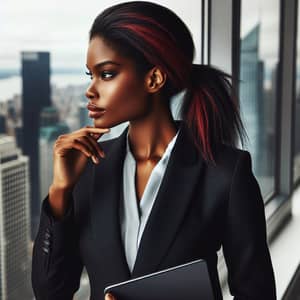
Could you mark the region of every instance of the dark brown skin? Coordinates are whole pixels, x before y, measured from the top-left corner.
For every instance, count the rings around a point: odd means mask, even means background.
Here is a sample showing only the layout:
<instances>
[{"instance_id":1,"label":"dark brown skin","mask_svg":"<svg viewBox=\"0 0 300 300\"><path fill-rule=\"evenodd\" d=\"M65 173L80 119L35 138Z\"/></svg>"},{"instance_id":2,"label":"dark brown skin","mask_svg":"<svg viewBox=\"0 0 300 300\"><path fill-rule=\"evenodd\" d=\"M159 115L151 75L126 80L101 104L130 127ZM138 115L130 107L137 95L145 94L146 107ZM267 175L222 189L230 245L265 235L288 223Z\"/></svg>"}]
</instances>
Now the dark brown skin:
<instances>
[{"instance_id":1,"label":"dark brown skin","mask_svg":"<svg viewBox=\"0 0 300 300\"><path fill-rule=\"evenodd\" d=\"M118 300L110 293L106 293L105 298L105 300Z\"/></svg>"},{"instance_id":2,"label":"dark brown skin","mask_svg":"<svg viewBox=\"0 0 300 300\"><path fill-rule=\"evenodd\" d=\"M100 37L95 37L90 41L87 53L87 67L92 75L92 80L86 92L89 102L106 110L104 114L94 119L94 127L86 127L79 130L59 137L56 141L54 148L53 181L49 191L49 203L54 215L58 219L62 218L67 208L71 192L86 164L88 159L92 154L98 157L99 161L93 159L94 163L101 163L101 154L103 157L103 150L99 148L97 141L109 128L129 120L129 137L130 147L137 164L136 175L136 194L139 202L141 198L151 172L162 156L168 144L176 133L176 126L166 100L161 97L161 90L166 81L166 75L158 66L154 67L142 78L137 72L133 61L119 54ZM105 300L114 299L106 295ZM103 64L108 61L113 62Z\"/></svg>"}]
</instances>

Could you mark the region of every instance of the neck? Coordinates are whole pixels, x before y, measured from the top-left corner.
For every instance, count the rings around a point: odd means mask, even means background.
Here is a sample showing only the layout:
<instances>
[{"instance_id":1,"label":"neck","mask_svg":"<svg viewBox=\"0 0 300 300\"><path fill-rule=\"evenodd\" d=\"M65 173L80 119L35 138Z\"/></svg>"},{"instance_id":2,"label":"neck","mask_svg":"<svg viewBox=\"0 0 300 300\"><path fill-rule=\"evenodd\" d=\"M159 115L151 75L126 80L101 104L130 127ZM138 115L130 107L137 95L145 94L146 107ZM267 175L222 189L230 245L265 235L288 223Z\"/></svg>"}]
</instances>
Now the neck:
<instances>
[{"instance_id":1,"label":"neck","mask_svg":"<svg viewBox=\"0 0 300 300\"><path fill-rule=\"evenodd\" d=\"M141 120L130 121L128 132L129 136L129 142L131 151L133 155L137 161L156 160L161 158L167 147L169 143L176 134L177 131L176 124L168 107L161 107L158 109L154 110Z\"/></svg>"}]
</instances>

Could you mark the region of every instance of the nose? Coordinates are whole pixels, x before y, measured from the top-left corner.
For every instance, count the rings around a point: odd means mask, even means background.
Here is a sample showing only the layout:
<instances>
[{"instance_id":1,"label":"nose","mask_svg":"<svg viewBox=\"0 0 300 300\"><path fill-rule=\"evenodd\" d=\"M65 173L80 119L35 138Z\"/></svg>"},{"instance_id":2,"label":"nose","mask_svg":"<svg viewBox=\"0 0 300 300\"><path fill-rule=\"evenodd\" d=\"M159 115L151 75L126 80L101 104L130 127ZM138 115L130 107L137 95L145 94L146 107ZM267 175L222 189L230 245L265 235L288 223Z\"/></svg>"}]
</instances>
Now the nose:
<instances>
[{"instance_id":1,"label":"nose","mask_svg":"<svg viewBox=\"0 0 300 300\"><path fill-rule=\"evenodd\" d=\"M86 98L90 99L94 99L96 98L98 94L96 90L94 89L92 85L90 85L87 89L85 94Z\"/></svg>"}]
</instances>

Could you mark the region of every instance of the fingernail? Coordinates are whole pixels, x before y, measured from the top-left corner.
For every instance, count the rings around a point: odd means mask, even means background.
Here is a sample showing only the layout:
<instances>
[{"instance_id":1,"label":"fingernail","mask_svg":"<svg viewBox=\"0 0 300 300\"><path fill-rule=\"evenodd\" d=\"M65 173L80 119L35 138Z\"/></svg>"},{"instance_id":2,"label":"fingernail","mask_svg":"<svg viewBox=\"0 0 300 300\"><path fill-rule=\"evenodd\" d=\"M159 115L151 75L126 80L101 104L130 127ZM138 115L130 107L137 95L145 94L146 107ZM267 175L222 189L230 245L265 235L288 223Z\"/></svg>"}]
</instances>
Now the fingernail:
<instances>
[{"instance_id":1,"label":"fingernail","mask_svg":"<svg viewBox=\"0 0 300 300\"><path fill-rule=\"evenodd\" d=\"M93 154L92 158L93 162L97 164L99 161L99 159L95 156Z\"/></svg>"}]
</instances>

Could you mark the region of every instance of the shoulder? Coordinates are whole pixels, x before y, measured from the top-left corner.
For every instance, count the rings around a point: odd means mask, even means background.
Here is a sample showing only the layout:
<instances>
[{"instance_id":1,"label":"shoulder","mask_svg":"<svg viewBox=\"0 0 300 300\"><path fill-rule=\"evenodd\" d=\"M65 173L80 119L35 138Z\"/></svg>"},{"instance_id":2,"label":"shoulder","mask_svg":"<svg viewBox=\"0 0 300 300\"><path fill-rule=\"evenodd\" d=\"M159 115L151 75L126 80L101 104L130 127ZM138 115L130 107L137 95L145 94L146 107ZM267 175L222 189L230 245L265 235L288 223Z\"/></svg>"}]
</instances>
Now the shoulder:
<instances>
[{"instance_id":1,"label":"shoulder","mask_svg":"<svg viewBox=\"0 0 300 300\"><path fill-rule=\"evenodd\" d=\"M235 147L229 145L223 144L221 144L216 152L216 161L217 165L231 168L237 164L239 160L244 158L246 157L251 160L251 156L249 151Z\"/></svg>"},{"instance_id":2,"label":"shoulder","mask_svg":"<svg viewBox=\"0 0 300 300\"><path fill-rule=\"evenodd\" d=\"M257 213L263 214L264 209L264 205L260 187L252 169L252 159L249 151L236 148L227 145L223 145L221 148L217 158L219 163L217 168L218 172L214 172L216 177L218 173L223 173L223 178L227 177L226 184L229 197L230 206L236 212L238 211L240 215L246 216L251 213L255 214L255 210Z\"/></svg>"},{"instance_id":3,"label":"shoulder","mask_svg":"<svg viewBox=\"0 0 300 300\"><path fill-rule=\"evenodd\" d=\"M218 147L218 151L215 154L215 158L216 164L206 163L206 167L204 169L204 175L202 179L210 194L215 193L220 196L220 199L228 199L228 197L223 198L225 195L229 196L232 189L236 187L234 183L239 176L240 180L244 182L250 178L248 177L253 177L251 163L251 157L248 151L233 147L228 145L223 144Z\"/></svg>"},{"instance_id":4,"label":"shoulder","mask_svg":"<svg viewBox=\"0 0 300 300\"><path fill-rule=\"evenodd\" d=\"M208 169L210 169L214 172L221 173L228 178L232 178L237 171L238 167L241 165L248 168L248 169L252 170L252 161L250 152L239 148L224 144L220 144L217 149L215 153L215 157L216 165L208 164Z\"/></svg>"}]
</instances>

